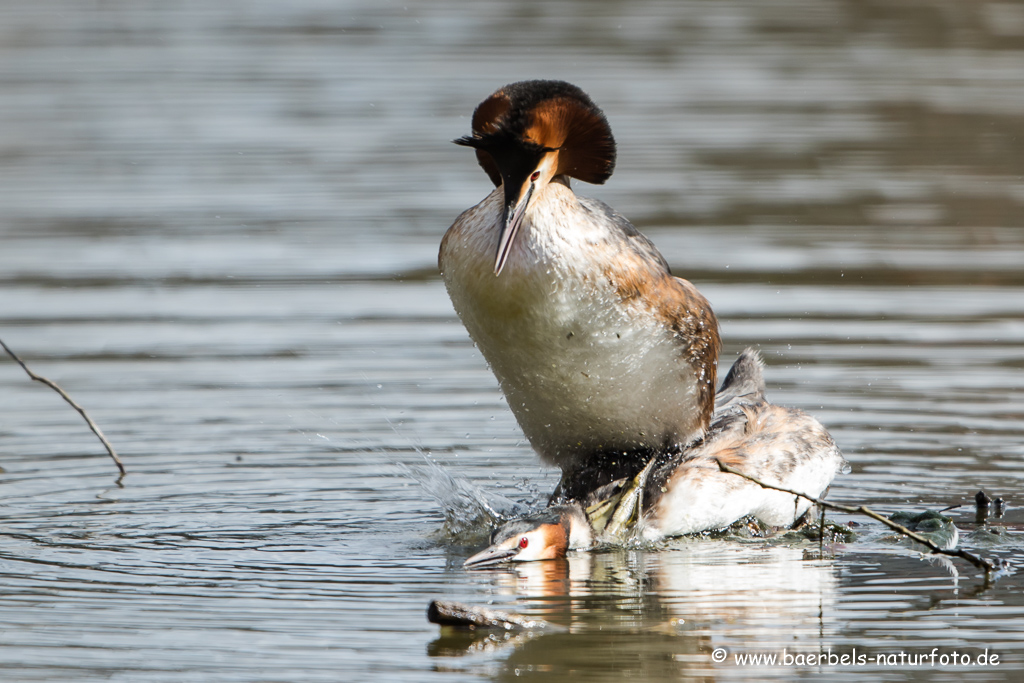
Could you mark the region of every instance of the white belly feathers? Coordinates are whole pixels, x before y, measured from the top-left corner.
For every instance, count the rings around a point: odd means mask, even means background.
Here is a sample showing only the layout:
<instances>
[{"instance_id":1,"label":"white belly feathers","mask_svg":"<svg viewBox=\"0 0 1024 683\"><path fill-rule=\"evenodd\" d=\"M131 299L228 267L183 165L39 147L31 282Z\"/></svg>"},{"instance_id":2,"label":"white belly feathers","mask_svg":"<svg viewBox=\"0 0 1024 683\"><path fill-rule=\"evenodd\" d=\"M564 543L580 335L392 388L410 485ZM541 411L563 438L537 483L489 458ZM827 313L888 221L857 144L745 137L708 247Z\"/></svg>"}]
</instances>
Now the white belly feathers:
<instances>
[{"instance_id":1,"label":"white belly feathers","mask_svg":"<svg viewBox=\"0 0 1024 683\"><path fill-rule=\"evenodd\" d=\"M521 233L500 276L493 273L493 256L498 236L494 221L500 217L501 189L461 216L443 242L440 258L443 275L455 309L493 370L522 429L540 455L550 463L565 467L579 454L611 449L664 448L692 435L678 433L679 425L688 425L697 389L692 371L672 330L639 304L624 304L612 284L596 270L608 232L587 233L585 220L562 225L576 215L571 209L576 200L569 189L552 183L547 189L560 194L555 201L536 202L540 213L528 213Z\"/></svg>"}]
</instances>

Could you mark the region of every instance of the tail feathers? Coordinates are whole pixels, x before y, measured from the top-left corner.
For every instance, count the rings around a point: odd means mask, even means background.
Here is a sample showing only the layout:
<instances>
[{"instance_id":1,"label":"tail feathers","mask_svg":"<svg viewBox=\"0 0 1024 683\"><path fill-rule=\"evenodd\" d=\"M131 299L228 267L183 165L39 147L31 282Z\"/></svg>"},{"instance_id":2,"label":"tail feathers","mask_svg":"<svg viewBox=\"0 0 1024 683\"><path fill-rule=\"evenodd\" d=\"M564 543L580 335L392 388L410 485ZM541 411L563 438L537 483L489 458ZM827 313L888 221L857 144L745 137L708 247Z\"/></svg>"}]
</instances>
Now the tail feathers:
<instances>
[{"instance_id":1,"label":"tail feathers","mask_svg":"<svg viewBox=\"0 0 1024 683\"><path fill-rule=\"evenodd\" d=\"M763 376L763 362L758 351L752 348L747 348L739 356L732 366L716 395L716 409L720 409L730 403L740 400L744 403L763 401L765 397L765 384Z\"/></svg>"}]
</instances>

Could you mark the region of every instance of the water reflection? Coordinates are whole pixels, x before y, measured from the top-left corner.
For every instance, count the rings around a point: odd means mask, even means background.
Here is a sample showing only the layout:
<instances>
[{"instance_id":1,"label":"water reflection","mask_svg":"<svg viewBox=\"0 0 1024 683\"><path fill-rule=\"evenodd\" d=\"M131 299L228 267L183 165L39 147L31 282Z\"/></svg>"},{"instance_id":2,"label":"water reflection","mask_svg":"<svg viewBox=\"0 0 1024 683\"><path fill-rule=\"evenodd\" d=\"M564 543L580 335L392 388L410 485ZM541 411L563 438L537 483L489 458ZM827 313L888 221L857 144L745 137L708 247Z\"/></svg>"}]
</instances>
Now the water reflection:
<instances>
[{"instance_id":1,"label":"water reflection","mask_svg":"<svg viewBox=\"0 0 1024 683\"><path fill-rule=\"evenodd\" d=\"M566 632L510 636L481 633L475 638L464 633L445 634L430 645L429 654L440 657L500 652L502 658L499 679L527 677L541 679L572 674L591 680L620 680L623 676L639 674L658 679L713 674L712 649L723 646L730 653L786 647L812 653L832 645L823 614L834 611L838 593L838 571L832 557L816 557L817 548L696 540L676 542L663 551L614 551L570 554L566 560L528 563L486 572L495 599L513 610L566 627Z\"/></svg>"}]
</instances>

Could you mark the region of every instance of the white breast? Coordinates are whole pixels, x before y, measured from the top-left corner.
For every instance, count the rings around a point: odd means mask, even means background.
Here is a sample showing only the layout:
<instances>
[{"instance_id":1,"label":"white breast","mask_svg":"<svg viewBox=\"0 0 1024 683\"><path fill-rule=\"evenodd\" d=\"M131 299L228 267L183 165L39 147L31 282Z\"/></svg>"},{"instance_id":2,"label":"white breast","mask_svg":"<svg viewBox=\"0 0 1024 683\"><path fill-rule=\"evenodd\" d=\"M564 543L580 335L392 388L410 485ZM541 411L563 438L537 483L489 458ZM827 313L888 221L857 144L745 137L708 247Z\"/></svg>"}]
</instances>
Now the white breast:
<instances>
[{"instance_id":1,"label":"white breast","mask_svg":"<svg viewBox=\"0 0 1024 683\"><path fill-rule=\"evenodd\" d=\"M662 448L693 436L679 431L681 425L691 424L697 390L696 381L671 330L651 311L636 303L624 303L599 266L608 256L610 240L622 239L581 207L568 187L551 183L532 203L500 277L493 272L502 197L500 189L456 220L443 241L440 258L443 275L455 308L494 372L523 431L539 454L548 462L564 467L571 465L576 455L611 449Z\"/></svg>"}]
</instances>

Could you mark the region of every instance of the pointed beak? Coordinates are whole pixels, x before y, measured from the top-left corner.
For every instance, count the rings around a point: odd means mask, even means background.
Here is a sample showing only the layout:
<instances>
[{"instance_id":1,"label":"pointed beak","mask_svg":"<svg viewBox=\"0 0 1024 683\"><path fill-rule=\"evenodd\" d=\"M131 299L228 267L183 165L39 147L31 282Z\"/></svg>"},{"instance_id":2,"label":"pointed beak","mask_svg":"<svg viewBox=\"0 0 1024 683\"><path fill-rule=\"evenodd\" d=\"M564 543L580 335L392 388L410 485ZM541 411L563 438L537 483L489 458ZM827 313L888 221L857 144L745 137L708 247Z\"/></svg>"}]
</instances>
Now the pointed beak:
<instances>
[{"instance_id":1,"label":"pointed beak","mask_svg":"<svg viewBox=\"0 0 1024 683\"><path fill-rule=\"evenodd\" d=\"M488 566L510 561L518 554L518 548L511 547L492 546L468 558L464 563L464 567L469 568L476 568Z\"/></svg>"},{"instance_id":2,"label":"pointed beak","mask_svg":"<svg viewBox=\"0 0 1024 683\"><path fill-rule=\"evenodd\" d=\"M529 202L536 185L531 181L527 190L520 198L518 189L511 187L511 183L505 179L505 204L502 221L502 226L499 238L494 269L496 276L500 274L508 257L512 244L520 228Z\"/></svg>"}]
</instances>

